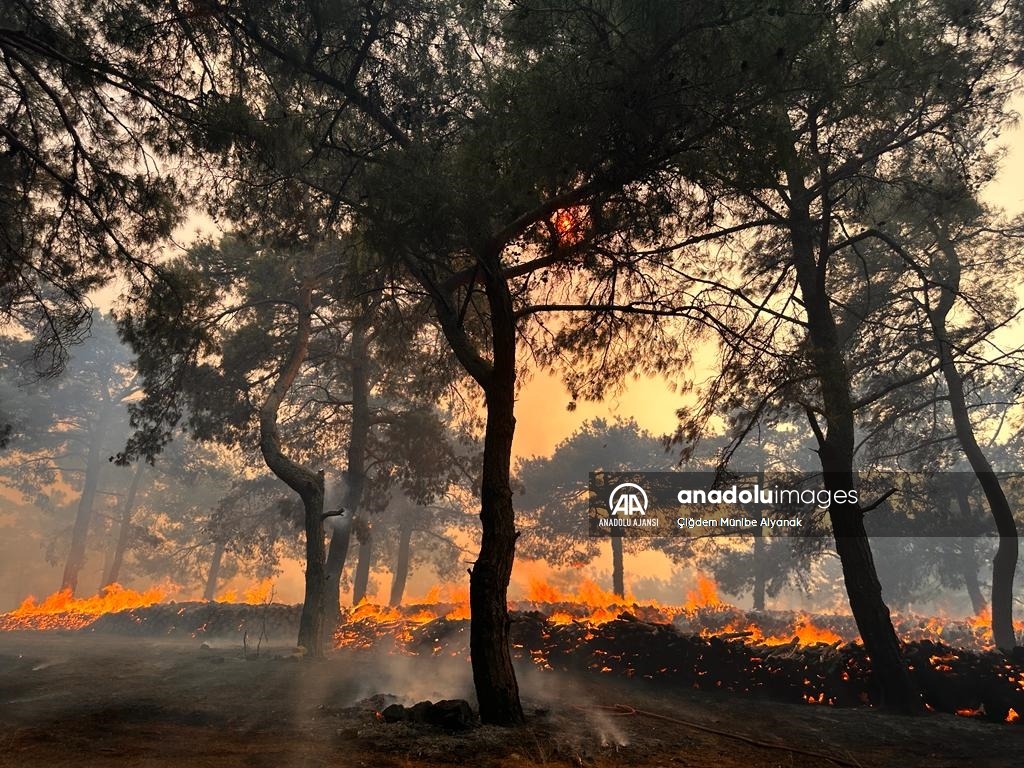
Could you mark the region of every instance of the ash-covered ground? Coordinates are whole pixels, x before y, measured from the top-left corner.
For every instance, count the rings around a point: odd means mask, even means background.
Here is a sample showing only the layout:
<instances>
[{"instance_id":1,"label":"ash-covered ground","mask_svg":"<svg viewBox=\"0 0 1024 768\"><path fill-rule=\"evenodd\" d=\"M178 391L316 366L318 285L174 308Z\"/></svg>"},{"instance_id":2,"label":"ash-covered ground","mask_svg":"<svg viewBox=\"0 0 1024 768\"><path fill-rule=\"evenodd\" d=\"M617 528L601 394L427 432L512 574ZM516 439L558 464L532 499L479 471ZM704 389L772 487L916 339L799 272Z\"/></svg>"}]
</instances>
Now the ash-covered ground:
<instances>
[{"instance_id":1,"label":"ash-covered ground","mask_svg":"<svg viewBox=\"0 0 1024 768\"><path fill-rule=\"evenodd\" d=\"M237 639L160 639L88 633L0 632L0 766L283 766L521 766L823 766L1018 766L1024 763L1024 728L941 714L918 718L892 717L866 707L842 708L786 703L723 691L702 691L661 681L538 669L527 663L518 668L529 721L524 728L473 727L456 731L414 723L384 723L377 714L390 703L472 697L469 664L463 656L406 656L359 649L341 649L323 661L299 661L288 646L261 644L259 652Z\"/></svg>"}]
</instances>

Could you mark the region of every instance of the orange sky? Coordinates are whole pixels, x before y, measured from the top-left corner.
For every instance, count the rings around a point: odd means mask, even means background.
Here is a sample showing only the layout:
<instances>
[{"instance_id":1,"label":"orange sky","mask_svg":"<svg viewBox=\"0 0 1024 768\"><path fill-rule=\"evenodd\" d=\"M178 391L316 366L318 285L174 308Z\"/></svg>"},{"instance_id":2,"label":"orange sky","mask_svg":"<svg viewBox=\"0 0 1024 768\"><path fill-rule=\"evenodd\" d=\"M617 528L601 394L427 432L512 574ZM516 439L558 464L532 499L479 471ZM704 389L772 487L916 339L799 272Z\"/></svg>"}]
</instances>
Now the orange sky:
<instances>
[{"instance_id":1,"label":"orange sky","mask_svg":"<svg viewBox=\"0 0 1024 768\"><path fill-rule=\"evenodd\" d=\"M549 455L557 444L575 431L585 422L598 417L610 418L635 419L640 426L657 436L673 432L676 425L675 411L684 403L682 395L673 392L668 383L659 379L646 379L630 382L620 395L607 401L595 403L578 402L574 411L567 410L571 397L556 375L539 371L521 389L516 403L517 425L513 449L514 459Z\"/></svg>"}]
</instances>

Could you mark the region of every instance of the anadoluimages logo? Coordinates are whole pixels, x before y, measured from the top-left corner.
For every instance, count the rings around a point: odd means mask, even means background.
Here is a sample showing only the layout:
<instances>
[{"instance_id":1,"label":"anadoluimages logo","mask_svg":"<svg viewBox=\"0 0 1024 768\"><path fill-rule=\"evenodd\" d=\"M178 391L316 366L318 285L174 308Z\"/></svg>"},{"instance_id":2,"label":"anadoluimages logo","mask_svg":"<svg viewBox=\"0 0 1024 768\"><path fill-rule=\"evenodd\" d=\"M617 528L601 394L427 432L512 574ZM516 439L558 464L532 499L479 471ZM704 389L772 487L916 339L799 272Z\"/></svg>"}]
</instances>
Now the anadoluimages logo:
<instances>
[{"instance_id":1,"label":"anadoluimages logo","mask_svg":"<svg viewBox=\"0 0 1024 768\"><path fill-rule=\"evenodd\" d=\"M622 483L613 488L608 499L609 509L612 515L621 514L631 516L635 514L645 515L648 507L648 498L646 493L640 486L633 483Z\"/></svg>"}]
</instances>

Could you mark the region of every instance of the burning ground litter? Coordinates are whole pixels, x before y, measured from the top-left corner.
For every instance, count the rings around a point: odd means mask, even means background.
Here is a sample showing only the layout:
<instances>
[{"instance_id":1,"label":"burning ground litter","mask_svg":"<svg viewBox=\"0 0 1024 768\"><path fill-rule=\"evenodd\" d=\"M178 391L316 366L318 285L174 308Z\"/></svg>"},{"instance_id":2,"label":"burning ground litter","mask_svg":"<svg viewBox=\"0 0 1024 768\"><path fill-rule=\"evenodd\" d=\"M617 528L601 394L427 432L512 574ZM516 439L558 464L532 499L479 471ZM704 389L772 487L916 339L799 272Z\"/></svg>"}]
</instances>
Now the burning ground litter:
<instances>
[{"instance_id":1,"label":"burning ground litter","mask_svg":"<svg viewBox=\"0 0 1024 768\"><path fill-rule=\"evenodd\" d=\"M573 594L562 594L545 585L535 585L524 600L513 606L511 632L514 659L539 671L583 673L644 680L667 686L720 691L791 702L848 707L880 703L870 677L870 662L860 644L850 641L857 633L850 616L775 611L747 612L719 601L711 583L703 580L684 606L624 601L586 581ZM191 601L162 604L154 593L134 593L108 588L107 602L45 600L39 603L27 601L18 610L0 616L1 629L61 629L83 633L241 641L245 649L295 637L300 607L267 602L233 603ZM991 650L983 619L955 621L901 617L896 626L905 640L905 659L929 709L1006 723L1020 723L1024 708L1024 656L1019 649L1009 657ZM365 603L344 612L334 637L337 649L420 657L468 659L468 613L465 593L435 591L414 605L388 608Z\"/></svg>"},{"instance_id":2,"label":"burning ground litter","mask_svg":"<svg viewBox=\"0 0 1024 768\"><path fill-rule=\"evenodd\" d=\"M1024 731L968 717L901 718L888 716L867 707L844 708L771 702L724 692L660 685L652 681L612 675L539 670L526 663L518 664L528 722L521 729L481 726L455 731L416 722L385 723L382 713L390 704L465 695L471 690L469 665L463 658L396 655L381 650L337 649L328 660L299 663L286 644L274 644L260 655L246 654L237 639L207 643L189 638L132 637L88 631L14 631L0 634L0 768L38 768L55 766L165 768L169 765L271 768L373 766L381 768L437 768L459 764L488 768L587 768L687 766L693 768L844 765L885 768L898 763L906 768L1016 768L1024 757Z\"/></svg>"}]
</instances>

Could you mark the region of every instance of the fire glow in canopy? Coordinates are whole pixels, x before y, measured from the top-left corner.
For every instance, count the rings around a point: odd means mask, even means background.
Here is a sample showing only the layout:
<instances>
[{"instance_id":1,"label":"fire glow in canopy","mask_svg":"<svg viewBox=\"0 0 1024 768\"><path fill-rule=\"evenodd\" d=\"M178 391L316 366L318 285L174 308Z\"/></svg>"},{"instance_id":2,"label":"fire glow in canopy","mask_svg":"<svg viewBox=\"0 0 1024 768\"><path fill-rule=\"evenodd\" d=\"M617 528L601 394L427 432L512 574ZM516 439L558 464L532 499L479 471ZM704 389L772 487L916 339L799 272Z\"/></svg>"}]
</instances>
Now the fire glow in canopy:
<instances>
[{"instance_id":1,"label":"fire glow in canopy","mask_svg":"<svg viewBox=\"0 0 1024 768\"><path fill-rule=\"evenodd\" d=\"M553 216L551 220L556 236L558 245L563 247L576 245L582 241L586 230L589 217L585 208L581 206L575 206L558 210Z\"/></svg>"}]
</instances>

